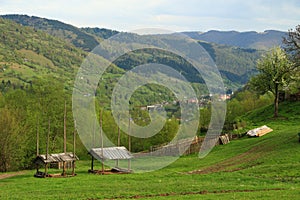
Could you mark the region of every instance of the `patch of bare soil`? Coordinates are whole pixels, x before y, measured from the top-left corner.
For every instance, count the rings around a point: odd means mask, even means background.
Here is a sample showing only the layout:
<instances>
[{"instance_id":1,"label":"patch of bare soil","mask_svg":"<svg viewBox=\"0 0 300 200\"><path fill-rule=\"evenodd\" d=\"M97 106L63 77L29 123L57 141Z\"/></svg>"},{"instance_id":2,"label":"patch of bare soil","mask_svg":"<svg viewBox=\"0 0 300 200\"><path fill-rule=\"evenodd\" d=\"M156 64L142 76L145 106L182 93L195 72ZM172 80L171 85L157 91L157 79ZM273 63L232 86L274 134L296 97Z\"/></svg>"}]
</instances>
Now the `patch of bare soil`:
<instances>
[{"instance_id":1,"label":"patch of bare soil","mask_svg":"<svg viewBox=\"0 0 300 200\"><path fill-rule=\"evenodd\" d=\"M23 171L18 171L20 172L10 173L0 174L0 180L3 179L4 179L16 176L25 174L27 172Z\"/></svg>"},{"instance_id":2,"label":"patch of bare soil","mask_svg":"<svg viewBox=\"0 0 300 200\"><path fill-rule=\"evenodd\" d=\"M187 173L190 174L206 174L218 172L230 172L237 171L257 165L261 163L257 160L261 157L265 156L272 148L271 146L255 146L246 152L228 159L210 166L205 168L189 172Z\"/></svg>"}]
</instances>

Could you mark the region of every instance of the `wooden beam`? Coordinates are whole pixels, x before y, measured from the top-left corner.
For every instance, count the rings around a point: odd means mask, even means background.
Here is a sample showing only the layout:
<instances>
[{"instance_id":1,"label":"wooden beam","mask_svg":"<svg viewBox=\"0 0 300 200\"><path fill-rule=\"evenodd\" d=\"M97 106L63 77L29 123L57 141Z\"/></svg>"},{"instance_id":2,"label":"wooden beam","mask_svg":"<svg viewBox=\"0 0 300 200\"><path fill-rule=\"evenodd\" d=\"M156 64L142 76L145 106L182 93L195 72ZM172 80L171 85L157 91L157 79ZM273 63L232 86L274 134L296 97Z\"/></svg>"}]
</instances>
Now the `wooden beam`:
<instances>
[{"instance_id":1,"label":"wooden beam","mask_svg":"<svg viewBox=\"0 0 300 200\"><path fill-rule=\"evenodd\" d=\"M131 128L131 119L129 115L129 122L128 135L129 139L128 137L128 149L130 153L131 151L131 134L130 136ZM130 173L131 163L130 158L128 161L128 170Z\"/></svg>"},{"instance_id":2,"label":"wooden beam","mask_svg":"<svg viewBox=\"0 0 300 200\"><path fill-rule=\"evenodd\" d=\"M67 151L66 146L66 111L67 113L66 105L66 101L65 101L64 116L64 153L68 152Z\"/></svg>"},{"instance_id":3,"label":"wooden beam","mask_svg":"<svg viewBox=\"0 0 300 200\"><path fill-rule=\"evenodd\" d=\"M62 176L66 176L66 161L63 161L63 169Z\"/></svg>"},{"instance_id":4,"label":"wooden beam","mask_svg":"<svg viewBox=\"0 0 300 200\"><path fill-rule=\"evenodd\" d=\"M39 156L39 117L37 117L37 125L36 140L36 156Z\"/></svg>"},{"instance_id":5,"label":"wooden beam","mask_svg":"<svg viewBox=\"0 0 300 200\"><path fill-rule=\"evenodd\" d=\"M95 127L95 125L96 121L97 122L95 118L93 121L93 136L92 147L95 148L96 132Z\"/></svg>"},{"instance_id":6,"label":"wooden beam","mask_svg":"<svg viewBox=\"0 0 300 200\"><path fill-rule=\"evenodd\" d=\"M94 169L94 157L92 155L91 168L92 172Z\"/></svg>"},{"instance_id":7,"label":"wooden beam","mask_svg":"<svg viewBox=\"0 0 300 200\"><path fill-rule=\"evenodd\" d=\"M48 124L48 132L47 136L46 149L46 161L48 159L49 149L49 144L50 130L50 119L49 117Z\"/></svg>"},{"instance_id":8,"label":"wooden beam","mask_svg":"<svg viewBox=\"0 0 300 200\"><path fill-rule=\"evenodd\" d=\"M72 163L72 174L74 177L75 173L75 169L76 159L76 153L75 155L76 151L76 126L75 124L73 135L73 159L74 159ZM75 123L76 125L76 120Z\"/></svg>"},{"instance_id":9,"label":"wooden beam","mask_svg":"<svg viewBox=\"0 0 300 200\"><path fill-rule=\"evenodd\" d=\"M103 147L104 149L103 145L104 147L103 134L102 128L103 124L102 125L103 119L102 120L103 116L103 111L101 108L100 114L100 118L99 116L100 120L100 129L101 145L102 150L101 152L102 158L101 163L102 161L102 174L104 174L104 160L103 157L104 159Z\"/></svg>"},{"instance_id":10,"label":"wooden beam","mask_svg":"<svg viewBox=\"0 0 300 200\"><path fill-rule=\"evenodd\" d=\"M48 163L46 163L45 166L45 173L44 177L46 177L48 173Z\"/></svg>"},{"instance_id":11,"label":"wooden beam","mask_svg":"<svg viewBox=\"0 0 300 200\"><path fill-rule=\"evenodd\" d=\"M131 159L128 159L128 172L132 171L131 170Z\"/></svg>"},{"instance_id":12,"label":"wooden beam","mask_svg":"<svg viewBox=\"0 0 300 200\"><path fill-rule=\"evenodd\" d=\"M49 117L48 124L48 132L47 136L46 151L46 160L48 160L49 148L49 144L50 130L50 119ZM48 170L48 163L46 163L45 166L45 176L47 176Z\"/></svg>"},{"instance_id":13,"label":"wooden beam","mask_svg":"<svg viewBox=\"0 0 300 200\"><path fill-rule=\"evenodd\" d=\"M66 102L65 100L64 109L64 137L63 135L64 141L64 152L66 155L67 150L66 149ZM65 176L66 176L66 165L67 165L66 161L63 161L63 171L62 175Z\"/></svg>"},{"instance_id":14,"label":"wooden beam","mask_svg":"<svg viewBox=\"0 0 300 200\"><path fill-rule=\"evenodd\" d=\"M103 158L101 164L102 162L102 175L104 175L104 160Z\"/></svg>"},{"instance_id":15,"label":"wooden beam","mask_svg":"<svg viewBox=\"0 0 300 200\"><path fill-rule=\"evenodd\" d=\"M118 146L120 146L120 113L118 116ZM116 161L116 165L118 168L119 164L119 159L117 159Z\"/></svg>"},{"instance_id":16,"label":"wooden beam","mask_svg":"<svg viewBox=\"0 0 300 200\"><path fill-rule=\"evenodd\" d=\"M129 122L128 129L128 149L130 153L131 151L131 134L130 136L131 128L131 119L129 115L129 119L128 124Z\"/></svg>"},{"instance_id":17,"label":"wooden beam","mask_svg":"<svg viewBox=\"0 0 300 200\"><path fill-rule=\"evenodd\" d=\"M118 116L118 146L120 146L120 113Z\"/></svg>"}]
</instances>

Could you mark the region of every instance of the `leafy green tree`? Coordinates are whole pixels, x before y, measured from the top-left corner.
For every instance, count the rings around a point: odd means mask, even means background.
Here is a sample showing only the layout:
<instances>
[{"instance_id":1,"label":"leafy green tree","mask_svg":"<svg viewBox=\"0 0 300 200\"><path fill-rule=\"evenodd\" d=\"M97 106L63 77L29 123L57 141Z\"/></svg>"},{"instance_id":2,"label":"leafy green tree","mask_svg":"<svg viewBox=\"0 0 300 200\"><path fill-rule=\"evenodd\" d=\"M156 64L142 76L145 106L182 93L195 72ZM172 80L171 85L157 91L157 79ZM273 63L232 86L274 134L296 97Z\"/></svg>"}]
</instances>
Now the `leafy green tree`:
<instances>
[{"instance_id":1,"label":"leafy green tree","mask_svg":"<svg viewBox=\"0 0 300 200\"><path fill-rule=\"evenodd\" d=\"M201 129L197 132L202 133L206 133L209 127L209 125L211 118L211 106L210 104L206 107L204 107L200 109L200 114L199 129Z\"/></svg>"},{"instance_id":2,"label":"leafy green tree","mask_svg":"<svg viewBox=\"0 0 300 200\"><path fill-rule=\"evenodd\" d=\"M24 152L24 146L23 141L26 140L24 132L19 123L15 115L15 111L11 110L5 107L0 110L0 172L4 172L21 168L23 164Z\"/></svg>"},{"instance_id":3,"label":"leafy green tree","mask_svg":"<svg viewBox=\"0 0 300 200\"><path fill-rule=\"evenodd\" d=\"M250 87L256 91L263 94L263 93L272 92L274 95L274 118L278 117L279 96L279 92L286 89L289 85L291 81L291 75L295 73L297 66L289 60L287 55L280 47L276 47L266 54L260 59L258 60L257 67L259 74L251 78L250 83Z\"/></svg>"},{"instance_id":4,"label":"leafy green tree","mask_svg":"<svg viewBox=\"0 0 300 200\"><path fill-rule=\"evenodd\" d=\"M58 151L62 149L62 141L63 131L64 105L67 100L67 96L63 89L65 88L62 83L56 79L49 76L46 80L35 80L32 90L32 96L31 105L28 110L29 110L33 113L37 113L33 117L29 116L32 122L32 126L36 129L37 120L39 117L39 124L41 132L45 137L48 130L48 125L49 119L51 124L50 131L50 143L49 147L51 152ZM70 107L67 101L67 110L68 116L71 116ZM70 123L71 120L69 118L67 125L73 126L73 123ZM72 127L68 127L67 131L73 128Z\"/></svg>"}]
</instances>

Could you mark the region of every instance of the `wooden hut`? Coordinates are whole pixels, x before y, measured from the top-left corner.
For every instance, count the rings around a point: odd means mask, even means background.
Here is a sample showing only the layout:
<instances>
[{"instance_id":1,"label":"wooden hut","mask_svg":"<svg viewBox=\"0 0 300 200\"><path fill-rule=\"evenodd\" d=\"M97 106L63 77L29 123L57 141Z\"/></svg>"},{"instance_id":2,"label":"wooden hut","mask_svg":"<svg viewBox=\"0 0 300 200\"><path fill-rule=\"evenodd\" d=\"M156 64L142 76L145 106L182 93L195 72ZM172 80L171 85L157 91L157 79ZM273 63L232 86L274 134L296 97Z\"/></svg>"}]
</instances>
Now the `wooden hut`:
<instances>
[{"instance_id":1,"label":"wooden hut","mask_svg":"<svg viewBox=\"0 0 300 200\"><path fill-rule=\"evenodd\" d=\"M131 173L132 171L130 165L131 160L134 156L123 146L119 146L121 147L114 147L96 148L92 148L89 152L92 158L91 165L91 169L88 171L91 173L98 173L105 174L106 172L125 173ZM115 160L116 162L116 166L110 170L105 172L104 167L104 162L107 160ZM121 168L117 165L119 160L128 160L128 167L127 169ZM100 160L102 163L102 170L94 170L94 161L95 159Z\"/></svg>"},{"instance_id":2,"label":"wooden hut","mask_svg":"<svg viewBox=\"0 0 300 200\"><path fill-rule=\"evenodd\" d=\"M54 165L59 169L63 168L64 172L60 175L65 176L67 175L65 171L67 169L72 169L72 174L70 175L74 176L75 174L75 164L76 160L79 160L77 156L73 153L69 152L67 153L61 153L45 155L39 155L35 158L34 162L36 166L37 171L36 172L35 177L53 177L58 175L54 175L48 174L48 168L50 165ZM41 165L45 167L45 172L39 171Z\"/></svg>"},{"instance_id":3,"label":"wooden hut","mask_svg":"<svg viewBox=\"0 0 300 200\"><path fill-rule=\"evenodd\" d=\"M73 138L73 152L67 152L66 141L66 103L65 101L64 123L64 132L63 136L64 140L64 149L63 153L61 153L49 154L49 146L50 124L50 120L49 118L48 131L46 146L46 154L42 155L39 154L39 132L37 128L37 139L36 146L37 144L36 151L37 149L36 155L37 155L34 161L34 163L36 167L36 174L33 176L42 178L49 177L55 177L60 176L64 177L69 176L75 176L75 166L76 160L79 160L75 153L76 135L75 131L74 129ZM56 166L59 170L61 167L64 171L60 174L48 174L48 169L51 165ZM39 170L41 166L45 166L45 171L43 172L39 171ZM68 175L67 174L67 169L69 169L72 168L72 173Z\"/></svg>"}]
</instances>

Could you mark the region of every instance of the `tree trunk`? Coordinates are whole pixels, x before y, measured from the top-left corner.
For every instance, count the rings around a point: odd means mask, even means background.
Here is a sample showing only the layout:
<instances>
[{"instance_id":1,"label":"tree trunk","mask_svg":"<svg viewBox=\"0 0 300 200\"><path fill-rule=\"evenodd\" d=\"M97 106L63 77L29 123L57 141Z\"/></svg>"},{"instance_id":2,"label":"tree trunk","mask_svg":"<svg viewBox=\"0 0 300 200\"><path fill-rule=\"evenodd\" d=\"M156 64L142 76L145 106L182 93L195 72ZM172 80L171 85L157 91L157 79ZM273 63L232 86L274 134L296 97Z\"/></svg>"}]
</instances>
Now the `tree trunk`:
<instances>
[{"instance_id":1,"label":"tree trunk","mask_svg":"<svg viewBox=\"0 0 300 200\"><path fill-rule=\"evenodd\" d=\"M279 99L279 89L278 91L279 84L277 83L275 83L275 92L274 107L274 118L277 118L278 117L278 113Z\"/></svg>"}]
</instances>

